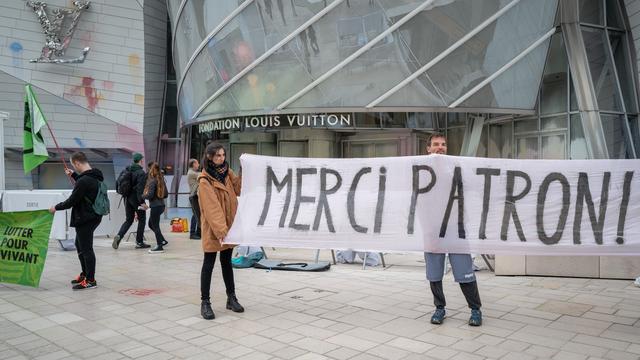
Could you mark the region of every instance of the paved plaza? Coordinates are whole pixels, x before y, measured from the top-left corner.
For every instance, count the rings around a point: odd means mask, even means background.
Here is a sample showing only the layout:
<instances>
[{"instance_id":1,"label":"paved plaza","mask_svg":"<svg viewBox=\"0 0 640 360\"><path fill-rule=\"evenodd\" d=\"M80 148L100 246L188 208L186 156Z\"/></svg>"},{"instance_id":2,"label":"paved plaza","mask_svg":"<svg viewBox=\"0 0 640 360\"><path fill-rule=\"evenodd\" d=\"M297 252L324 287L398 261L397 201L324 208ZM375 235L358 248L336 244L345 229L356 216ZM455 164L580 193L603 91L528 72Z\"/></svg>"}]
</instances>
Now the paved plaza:
<instances>
[{"instance_id":1,"label":"paved plaza","mask_svg":"<svg viewBox=\"0 0 640 360\"><path fill-rule=\"evenodd\" d=\"M434 305L424 277L424 262L421 254L389 254L385 256L388 266L362 269L361 264L338 264L326 272L309 273L244 269L235 271L238 298L247 310L239 315L224 309L226 298L218 263L214 272L212 300L217 319L207 322L200 317L199 280L202 253L200 241L188 240L188 234L168 234L169 243L164 254L149 254L144 250L135 250L132 242L123 242L118 251L111 249L111 238L96 239L98 289L75 292L71 291L69 281L80 271L76 252L64 252L52 240L40 289L0 284L0 359L235 359L518 359L640 359L640 289L627 280L614 280L532 277L498 277L486 270L477 273L483 305L484 325L473 329L466 324L469 313L460 290L448 273L444 281L448 304L448 316L443 325L437 326L428 323ZM314 250L266 249L271 259L314 261ZM330 260L330 251L321 251L321 260Z\"/></svg>"}]
</instances>

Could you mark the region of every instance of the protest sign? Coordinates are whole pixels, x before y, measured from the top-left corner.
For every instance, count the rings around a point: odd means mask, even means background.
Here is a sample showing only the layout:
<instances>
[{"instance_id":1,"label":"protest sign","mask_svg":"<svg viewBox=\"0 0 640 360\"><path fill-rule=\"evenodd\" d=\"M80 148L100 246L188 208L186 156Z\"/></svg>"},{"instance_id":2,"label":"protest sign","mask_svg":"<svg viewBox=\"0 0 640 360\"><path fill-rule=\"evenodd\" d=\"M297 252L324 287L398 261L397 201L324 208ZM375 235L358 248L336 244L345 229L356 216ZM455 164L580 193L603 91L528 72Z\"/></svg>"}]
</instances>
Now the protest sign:
<instances>
[{"instance_id":1,"label":"protest sign","mask_svg":"<svg viewBox=\"0 0 640 360\"><path fill-rule=\"evenodd\" d=\"M54 216L46 210L15 212L0 212L0 282L11 283L38 287L45 262L48 248L49 236Z\"/></svg>"},{"instance_id":2,"label":"protest sign","mask_svg":"<svg viewBox=\"0 0 640 360\"><path fill-rule=\"evenodd\" d=\"M458 157L442 155L353 159L286 158L242 155L243 187L237 215L225 242L246 245L310 248L349 248L374 251L416 251L537 255L640 255L640 182L635 170L640 168L639 160L519 160Z\"/></svg>"}]
</instances>

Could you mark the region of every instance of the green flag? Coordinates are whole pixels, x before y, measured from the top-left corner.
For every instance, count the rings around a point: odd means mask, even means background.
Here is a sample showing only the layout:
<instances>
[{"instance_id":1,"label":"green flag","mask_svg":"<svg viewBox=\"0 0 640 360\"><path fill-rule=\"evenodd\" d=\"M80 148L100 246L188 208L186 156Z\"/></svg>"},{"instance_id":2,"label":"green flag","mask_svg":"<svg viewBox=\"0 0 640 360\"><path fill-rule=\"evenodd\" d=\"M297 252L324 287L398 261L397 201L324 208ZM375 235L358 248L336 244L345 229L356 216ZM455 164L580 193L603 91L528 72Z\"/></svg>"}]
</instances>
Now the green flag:
<instances>
[{"instance_id":1,"label":"green flag","mask_svg":"<svg viewBox=\"0 0 640 360\"><path fill-rule=\"evenodd\" d=\"M44 162L48 159L48 152L41 131L46 125L46 120L41 110L31 86L29 84L24 87L26 92L25 96L23 150L23 162L25 174L29 173L35 168Z\"/></svg>"},{"instance_id":2,"label":"green flag","mask_svg":"<svg viewBox=\"0 0 640 360\"><path fill-rule=\"evenodd\" d=\"M53 220L53 215L47 210L40 210L36 211L16 212L0 212L0 282L11 283L38 287L46 258L47 254L49 238Z\"/></svg>"}]
</instances>

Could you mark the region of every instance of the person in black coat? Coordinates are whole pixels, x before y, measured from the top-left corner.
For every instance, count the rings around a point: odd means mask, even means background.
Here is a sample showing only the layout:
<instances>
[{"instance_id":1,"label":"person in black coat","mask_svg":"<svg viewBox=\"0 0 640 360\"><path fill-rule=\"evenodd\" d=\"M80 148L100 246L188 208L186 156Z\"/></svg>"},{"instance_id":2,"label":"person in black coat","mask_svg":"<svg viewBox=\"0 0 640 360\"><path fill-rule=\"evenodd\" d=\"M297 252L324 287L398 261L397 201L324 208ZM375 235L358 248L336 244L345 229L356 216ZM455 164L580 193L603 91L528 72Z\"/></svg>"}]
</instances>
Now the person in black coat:
<instances>
[{"instance_id":1,"label":"person in black coat","mask_svg":"<svg viewBox=\"0 0 640 360\"><path fill-rule=\"evenodd\" d=\"M146 212L141 207L145 202L142 196L146 182L146 174L140 163L144 156L139 153L134 153L132 157L133 163L125 169L131 173L131 182L132 190L126 198L125 205L125 209L126 219L114 239L112 245L113 249L118 249L120 242L133 223L136 218L138 222L136 234L136 249L149 248L150 246L144 242L144 233L146 221Z\"/></svg>"},{"instance_id":2,"label":"person in black coat","mask_svg":"<svg viewBox=\"0 0 640 360\"><path fill-rule=\"evenodd\" d=\"M168 196L168 192L163 173L160 169L158 163L154 162L149 165L149 172L143 194L143 199L148 200L150 205L143 205L144 208L151 208L151 212L149 222L149 227L155 234L157 244L154 248L149 250L149 253L160 253L164 252L163 246L167 245L167 242L161 232L160 225L160 217L165 209L165 200Z\"/></svg>"},{"instance_id":3,"label":"person in black coat","mask_svg":"<svg viewBox=\"0 0 640 360\"><path fill-rule=\"evenodd\" d=\"M96 258L93 249L93 234L103 218L95 212L92 205L98 194L100 184L104 179L102 172L98 169L91 168L85 153L77 152L71 156L71 163L76 172L65 168L65 172L76 181L72 192L68 199L48 209L52 214L60 210L72 209L71 215L70 226L75 228L76 232L75 244L82 270L79 276L71 282L74 290L80 290L94 288L98 285L95 279Z\"/></svg>"}]
</instances>

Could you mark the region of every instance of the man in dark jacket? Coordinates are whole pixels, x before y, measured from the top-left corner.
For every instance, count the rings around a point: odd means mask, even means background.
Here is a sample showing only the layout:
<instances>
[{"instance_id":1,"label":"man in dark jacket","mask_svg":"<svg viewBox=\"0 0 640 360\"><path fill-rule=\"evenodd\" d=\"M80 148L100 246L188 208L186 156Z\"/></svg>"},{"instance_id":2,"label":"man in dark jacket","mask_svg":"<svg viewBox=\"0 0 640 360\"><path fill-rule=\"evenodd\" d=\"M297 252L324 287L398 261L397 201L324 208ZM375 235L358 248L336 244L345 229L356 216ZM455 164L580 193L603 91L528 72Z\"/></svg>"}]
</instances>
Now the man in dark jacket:
<instances>
[{"instance_id":1,"label":"man in dark jacket","mask_svg":"<svg viewBox=\"0 0 640 360\"><path fill-rule=\"evenodd\" d=\"M135 218L137 218L138 224L136 234L136 249L148 248L151 246L143 242L143 238L146 222L146 211L139 207L145 203L142 197L146 181L146 174L140 164L143 157L141 153L134 153L132 158L133 164L127 167L126 171L130 172L131 180L131 190L124 202L125 206L126 220L122 225L118 233L114 238L112 245L113 249L118 249L120 242L133 223Z\"/></svg>"},{"instance_id":2,"label":"man in dark jacket","mask_svg":"<svg viewBox=\"0 0 640 360\"><path fill-rule=\"evenodd\" d=\"M72 208L70 226L75 228L76 232L75 244L81 265L82 271L78 277L71 281L73 290L94 289L97 285L95 278L96 257L93 248L93 234L103 218L93 210L93 203L97 196L100 183L104 180L102 172L98 169L93 169L88 162L86 155L81 152L76 152L71 157L71 163L76 172L66 168L65 172L76 181L72 192L68 199L48 209L52 214L59 210L64 210Z\"/></svg>"}]
</instances>

